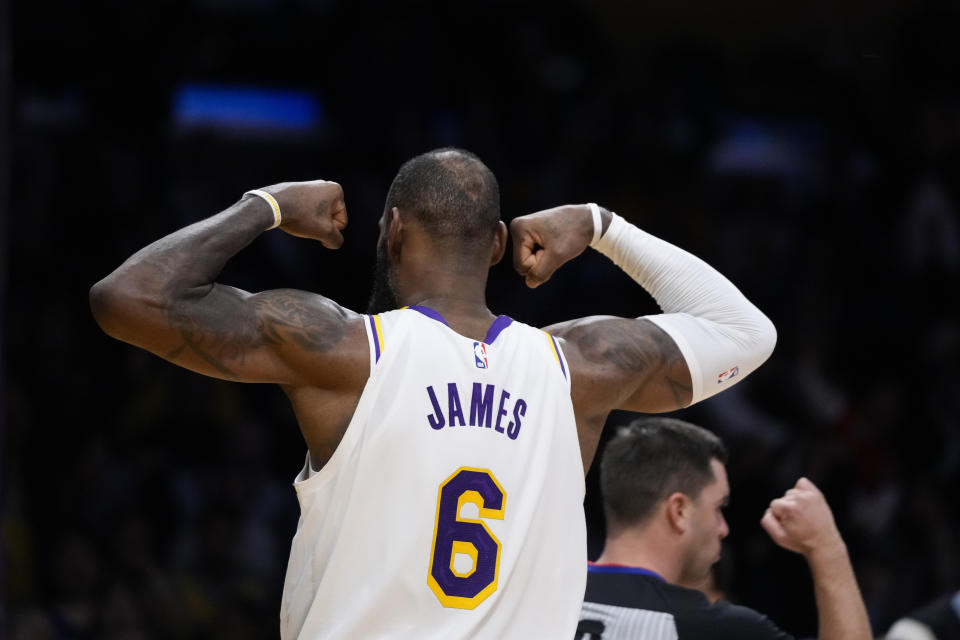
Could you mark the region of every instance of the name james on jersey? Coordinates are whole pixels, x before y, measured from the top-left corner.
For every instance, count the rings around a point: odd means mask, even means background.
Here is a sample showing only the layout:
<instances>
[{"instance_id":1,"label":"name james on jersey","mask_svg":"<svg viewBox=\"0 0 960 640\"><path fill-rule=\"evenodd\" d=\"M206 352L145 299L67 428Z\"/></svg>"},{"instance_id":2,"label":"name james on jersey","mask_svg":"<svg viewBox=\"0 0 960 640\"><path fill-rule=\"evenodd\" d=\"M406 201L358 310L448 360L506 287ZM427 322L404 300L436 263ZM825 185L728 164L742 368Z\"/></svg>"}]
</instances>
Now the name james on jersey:
<instances>
[{"instance_id":1,"label":"name james on jersey","mask_svg":"<svg viewBox=\"0 0 960 640\"><path fill-rule=\"evenodd\" d=\"M433 385L427 386L426 391L433 409L432 413L426 415L431 428L439 431L445 427L466 426L476 426L490 428L499 433L505 433L512 441L517 439L521 427L521 418L525 416L528 405L522 397L510 403L511 393L505 389L500 390L495 421L493 420L494 400L497 396L495 385L473 382L469 413L469 421L466 421L460 394L457 383L451 382L446 384L447 410L445 415ZM512 419L503 427L504 418L512 413Z\"/></svg>"}]
</instances>

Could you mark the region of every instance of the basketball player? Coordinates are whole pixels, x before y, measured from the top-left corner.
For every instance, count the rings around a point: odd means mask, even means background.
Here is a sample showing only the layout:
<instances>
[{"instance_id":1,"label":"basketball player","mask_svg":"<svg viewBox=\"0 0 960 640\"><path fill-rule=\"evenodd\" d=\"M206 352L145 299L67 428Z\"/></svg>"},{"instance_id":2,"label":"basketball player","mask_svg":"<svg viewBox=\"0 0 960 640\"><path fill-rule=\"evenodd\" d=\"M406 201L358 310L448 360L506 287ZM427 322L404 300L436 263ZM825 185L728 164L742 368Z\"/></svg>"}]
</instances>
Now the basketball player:
<instances>
[{"instance_id":1,"label":"basketball player","mask_svg":"<svg viewBox=\"0 0 960 640\"><path fill-rule=\"evenodd\" d=\"M701 584L720 555L721 541L729 532L722 510L730 497L725 468L727 453L722 441L709 431L682 421L659 416L636 420L611 439L601 457L601 488L607 525L607 540L601 557L589 566L587 588L576 638L598 640L642 639L647 640L785 640L790 638L761 613L722 600L712 604L701 591L685 587ZM871 640L871 628L847 552L825 498L813 483L803 477L783 497L773 500L760 522L776 544L805 556L813 577L821 640Z\"/></svg>"},{"instance_id":2,"label":"basketball player","mask_svg":"<svg viewBox=\"0 0 960 640\"><path fill-rule=\"evenodd\" d=\"M596 205L563 206L515 219L512 226L514 264L532 288L591 245L613 259L655 297L665 313L641 319L591 317L540 330L491 312L484 301L488 269L505 255L508 231L501 220L496 177L475 155L447 148L405 162L390 187L380 222L375 283L369 314L356 313L314 293L282 289L253 294L215 282L225 263L264 231L274 227L335 249L341 246L348 215L340 185L324 181L276 184L250 193L217 215L182 229L142 249L91 290L91 305L99 325L109 334L201 374L229 380L280 384L290 399L308 448L304 468L294 481L302 513L291 549L281 609L281 635L285 638L437 637L448 638L572 637L585 584L584 473L592 459L606 417L615 407L653 413L686 406L737 383L769 357L776 339L774 327L730 282L697 258L646 233Z\"/></svg>"}]
</instances>

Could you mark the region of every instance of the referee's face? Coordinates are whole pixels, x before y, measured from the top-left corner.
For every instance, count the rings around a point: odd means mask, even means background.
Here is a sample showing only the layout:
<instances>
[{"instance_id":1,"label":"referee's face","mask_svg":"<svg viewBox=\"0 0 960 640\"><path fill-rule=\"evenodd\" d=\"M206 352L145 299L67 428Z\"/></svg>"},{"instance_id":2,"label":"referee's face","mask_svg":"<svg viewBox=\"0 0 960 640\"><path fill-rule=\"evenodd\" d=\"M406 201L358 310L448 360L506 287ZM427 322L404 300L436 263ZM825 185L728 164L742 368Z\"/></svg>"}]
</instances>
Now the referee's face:
<instances>
[{"instance_id":1,"label":"referee's face","mask_svg":"<svg viewBox=\"0 0 960 640\"><path fill-rule=\"evenodd\" d=\"M722 511L727 505L729 498L729 487L726 472L723 464L714 458L710 463L715 480L704 487L697 499L693 501L693 507L686 567L684 572L692 579L701 579L709 573L710 567L720 559L721 541L730 533Z\"/></svg>"}]
</instances>

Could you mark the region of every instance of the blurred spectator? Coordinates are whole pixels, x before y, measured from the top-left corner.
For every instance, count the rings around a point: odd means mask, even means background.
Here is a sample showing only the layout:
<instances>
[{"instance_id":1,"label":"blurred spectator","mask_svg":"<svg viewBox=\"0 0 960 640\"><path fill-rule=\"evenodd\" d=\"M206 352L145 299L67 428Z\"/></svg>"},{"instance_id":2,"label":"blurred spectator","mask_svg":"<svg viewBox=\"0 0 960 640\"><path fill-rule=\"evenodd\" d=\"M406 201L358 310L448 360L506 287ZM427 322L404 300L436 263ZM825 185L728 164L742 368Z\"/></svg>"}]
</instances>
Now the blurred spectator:
<instances>
[{"instance_id":1,"label":"blurred spectator","mask_svg":"<svg viewBox=\"0 0 960 640\"><path fill-rule=\"evenodd\" d=\"M941 597L917 610L911 612L906 616L895 622L886 635L886 640L948 640L960 638L960 591L954 594Z\"/></svg>"}]
</instances>

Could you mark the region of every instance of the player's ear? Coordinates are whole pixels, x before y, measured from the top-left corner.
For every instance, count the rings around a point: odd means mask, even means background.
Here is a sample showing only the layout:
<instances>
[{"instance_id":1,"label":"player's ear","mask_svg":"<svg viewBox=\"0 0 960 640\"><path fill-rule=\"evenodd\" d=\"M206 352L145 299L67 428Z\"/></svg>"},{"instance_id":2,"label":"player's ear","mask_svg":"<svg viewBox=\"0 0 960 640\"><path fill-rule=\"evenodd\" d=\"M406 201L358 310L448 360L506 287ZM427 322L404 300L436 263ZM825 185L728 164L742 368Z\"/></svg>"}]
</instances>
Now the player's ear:
<instances>
[{"instance_id":1,"label":"player's ear","mask_svg":"<svg viewBox=\"0 0 960 640\"><path fill-rule=\"evenodd\" d=\"M686 494L679 492L675 492L667 498L664 506L666 519L671 529L679 534L685 533L689 528L689 524L692 504L689 498Z\"/></svg>"},{"instance_id":2,"label":"player's ear","mask_svg":"<svg viewBox=\"0 0 960 640\"><path fill-rule=\"evenodd\" d=\"M400 211L397 207L392 207L390 211L386 214L386 230L387 252L394 260L399 259L401 250L403 227Z\"/></svg>"},{"instance_id":3,"label":"player's ear","mask_svg":"<svg viewBox=\"0 0 960 640\"><path fill-rule=\"evenodd\" d=\"M505 253L508 234L507 228L503 221L499 221L495 232L493 245L492 246L490 266L492 266L500 262Z\"/></svg>"}]
</instances>

